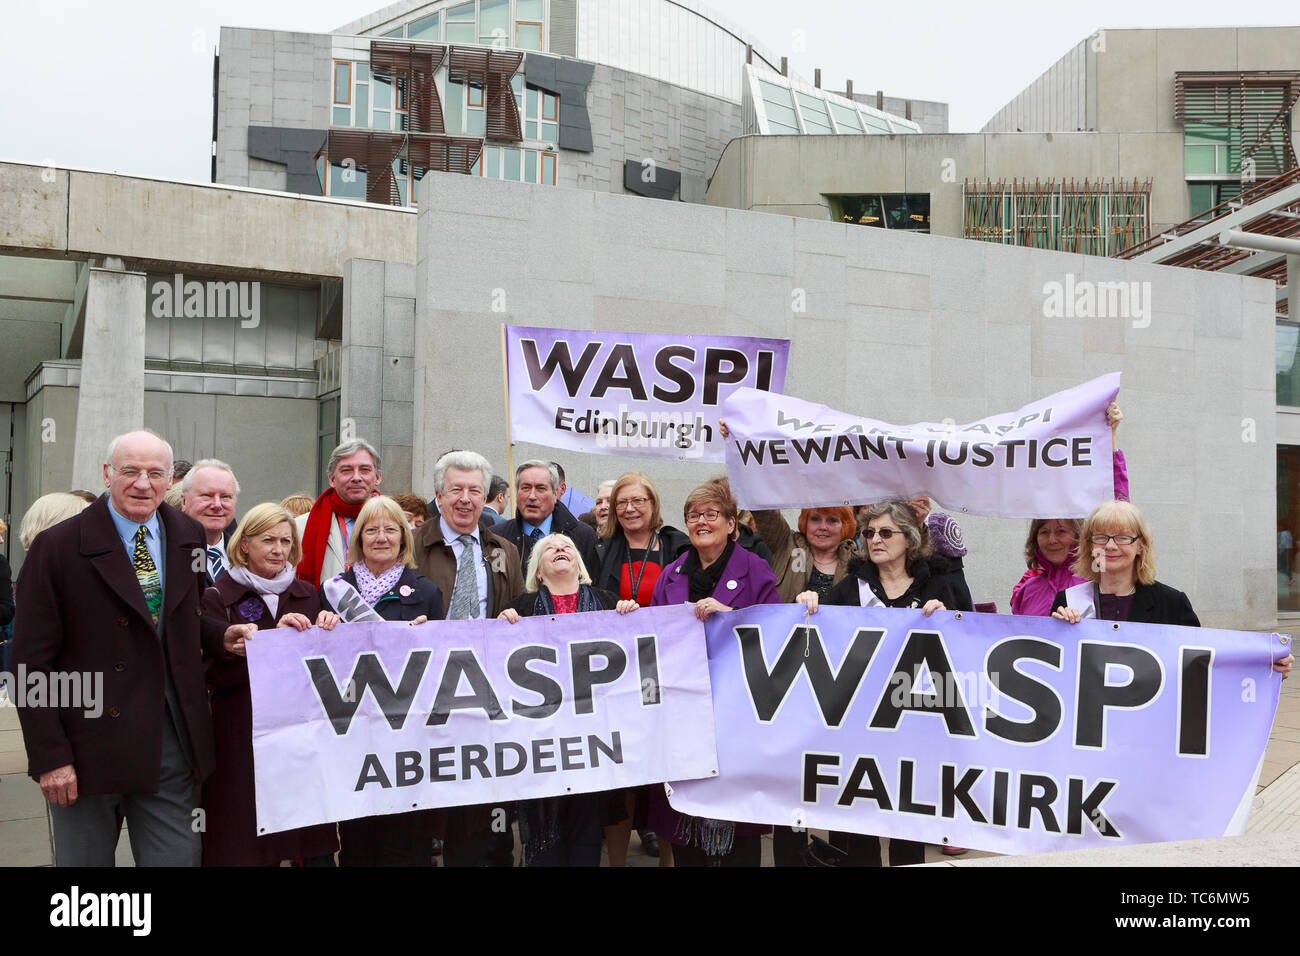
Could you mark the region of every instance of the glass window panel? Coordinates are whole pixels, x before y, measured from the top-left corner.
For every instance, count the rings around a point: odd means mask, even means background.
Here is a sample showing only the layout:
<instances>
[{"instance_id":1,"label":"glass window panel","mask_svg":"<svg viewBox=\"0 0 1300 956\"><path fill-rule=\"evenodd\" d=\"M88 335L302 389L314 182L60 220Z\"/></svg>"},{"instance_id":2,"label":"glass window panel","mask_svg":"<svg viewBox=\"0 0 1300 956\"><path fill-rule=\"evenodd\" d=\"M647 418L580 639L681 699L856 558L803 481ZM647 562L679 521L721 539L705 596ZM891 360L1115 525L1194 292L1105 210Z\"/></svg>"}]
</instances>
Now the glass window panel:
<instances>
[{"instance_id":1,"label":"glass window panel","mask_svg":"<svg viewBox=\"0 0 1300 956\"><path fill-rule=\"evenodd\" d=\"M1185 173L1192 174L1214 174L1217 170L1216 147L1209 145L1189 145L1184 147L1184 161Z\"/></svg>"},{"instance_id":2,"label":"glass window panel","mask_svg":"<svg viewBox=\"0 0 1300 956\"><path fill-rule=\"evenodd\" d=\"M351 109L348 107L341 107L333 106L332 125L337 126L347 126L351 125Z\"/></svg>"},{"instance_id":3,"label":"glass window panel","mask_svg":"<svg viewBox=\"0 0 1300 956\"><path fill-rule=\"evenodd\" d=\"M828 134L832 132L825 101L819 98L801 92L797 94L800 110L804 123L805 132L809 134Z\"/></svg>"},{"instance_id":4,"label":"glass window panel","mask_svg":"<svg viewBox=\"0 0 1300 956\"><path fill-rule=\"evenodd\" d=\"M368 62L361 62L359 61L355 63L355 72L354 81L359 83L362 82L369 82L370 77L369 70L369 66Z\"/></svg>"},{"instance_id":5,"label":"glass window panel","mask_svg":"<svg viewBox=\"0 0 1300 956\"><path fill-rule=\"evenodd\" d=\"M446 42L453 44L459 43L464 44L473 44L475 40L475 30L473 22L465 23L455 23L448 21L446 28Z\"/></svg>"},{"instance_id":6,"label":"glass window panel","mask_svg":"<svg viewBox=\"0 0 1300 956\"><path fill-rule=\"evenodd\" d=\"M521 20L542 21L542 9L543 5L542 0L516 0L515 9L516 17Z\"/></svg>"},{"instance_id":7,"label":"glass window panel","mask_svg":"<svg viewBox=\"0 0 1300 956\"><path fill-rule=\"evenodd\" d=\"M517 73L511 77L511 86L516 95L517 98L522 95L524 88L524 78L521 73Z\"/></svg>"},{"instance_id":8,"label":"glass window panel","mask_svg":"<svg viewBox=\"0 0 1300 956\"><path fill-rule=\"evenodd\" d=\"M1195 218L1200 216L1215 205L1215 196L1214 185L1210 183L1188 183L1189 209L1189 218Z\"/></svg>"},{"instance_id":9,"label":"glass window panel","mask_svg":"<svg viewBox=\"0 0 1300 956\"><path fill-rule=\"evenodd\" d=\"M533 150L525 150L523 154L524 159L523 182L537 183L537 152Z\"/></svg>"},{"instance_id":10,"label":"glass window panel","mask_svg":"<svg viewBox=\"0 0 1300 956\"><path fill-rule=\"evenodd\" d=\"M377 109L390 109L392 106L392 87L390 81L376 77L372 85L373 89L373 106Z\"/></svg>"},{"instance_id":11,"label":"glass window panel","mask_svg":"<svg viewBox=\"0 0 1300 956\"><path fill-rule=\"evenodd\" d=\"M540 140L550 143L555 143L558 139L558 124L554 123L542 123Z\"/></svg>"},{"instance_id":12,"label":"glass window panel","mask_svg":"<svg viewBox=\"0 0 1300 956\"><path fill-rule=\"evenodd\" d=\"M556 159L555 154L549 153L542 153L542 172L541 183L548 184L554 185L556 176Z\"/></svg>"},{"instance_id":13,"label":"glass window panel","mask_svg":"<svg viewBox=\"0 0 1300 956\"><path fill-rule=\"evenodd\" d=\"M521 159L521 152L517 149L504 149L503 154L504 166L503 179L516 182L520 181Z\"/></svg>"},{"instance_id":14,"label":"glass window panel","mask_svg":"<svg viewBox=\"0 0 1300 956\"><path fill-rule=\"evenodd\" d=\"M526 94L526 117L537 119L539 106L539 91L535 88L528 88Z\"/></svg>"},{"instance_id":15,"label":"glass window panel","mask_svg":"<svg viewBox=\"0 0 1300 956\"><path fill-rule=\"evenodd\" d=\"M510 6L509 0L480 0L479 27L481 42L487 44L496 43L503 46L508 46L510 42L509 26Z\"/></svg>"},{"instance_id":16,"label":"glass window panel","mask_svg":"<svg viewBox=\"0 0 1300 956\"><path fill-rule=\"evenodd\" d=\"M477 176L481 174L481 155L475 159L470 171L471 175Z\"/></svg>"},{"instance_id":17,"label":"glass window panel","mask_svg":"<svg viewBox=\"0 0 1300 956\"><path fill-rule=\"evenodd\" d=\"M331 165L330 195L355 198L365 198L366 175L364 171L353 168L345 168L338 165Z\"/></svg>"},{"instance_id":18,"label":"glass window panel","mask_svg":"<svg viewBox=\"0 0 1300 956\"><path fill-rule=\"evenodd\" d=\"M547 120L558 121L558 98L556 95L542 91L542 119Z\"/></svg>"},{"instance_id":19,"label":"glass window panel","mask_svg":"<svg viewBox=\"0 0 1300 956\"><path fill-rule=\"evenodd\" d=\"M500 178L500 157L501 149L498 147L489 147L485 148L485 164L484 169L486 178L495 179Z\"/></svg>"},{"instance_id":20,"label":"glass window panel","mask_svg":"<svg viewBox=\"0 0 1300 956\"><path fill-rule=\"evenodd\" d=\"M470 82L467 87L467 106L481 108L485 106L485 87L480 83Z\"/></svg>"},{"instance_id":21,"label":"glass window panel","mask_svg":"<svg viewBox=\"0 0 1300 956\"><path fill-rule=\"evenodd\" d=\"M399 27L381 35L385 38L402 38L404 35L404 27Z\"/></svg>"},{"instance_id":22,"label":"glass window panel","mask_svg":"<svg viewBox=\"0 0 1300 956\"><path fill-rule=\"evenodd\" d=\"M516 39L515 46L520 49L538 51L542 50L542 27L540 23L531 23L519 22L516 28Z\"/></svg>"},{"instance_id":23,"label":"glass window panel","mask_svg":"<svg viewBox=\"0 0 1300 956\"><path fill-rule=\"evenodd\" d=\"M890 125L884 118L871 113L862 112L861 115L869 132L886 133L892 132Z\"/></svg>"},{"instance_id":24,"label":"glass window panel","mask_svg":"<svg viewBox=\"0 0 1300 956\"><path fill-rule=\"evenodd\" d=\"M372 115L372 128L376 129L387 130L391 128L390 121L390 112L382 110L375 110Z\"/></svg>"},{"instance_id":25,"label":"glass window panel","mask_svg":"<svg viewBox=\"0 0 1300 956\"><path fill-rule=\"evenodd\" d=\"M762 92L770 133L799 133L797 120L789 90L764 81L758 81Z\"/></svg>"},{"instance_id":26,"label":"glass window panel","mask_svg":"<svg viewBox=\"0 0 1300 956\"><path fill-rule=\"evenodd\" d=\"M446 84L444 100L444 120L447 132L452 133L465 133L464 122L465 89L461 83L448 77Z\"/></svg>"},{"instance_id":27,"label":"glass window panel","mask_svg":"<svg viewBox=\"0 0 1300 956\"><path fill-rule=\"evenodd\" d=\"M322 189L322 194L324 194L324 185L326 182L326 160L324 154L316 156L315 165L318 181L321 185Z\"/></svg>"},{"instance_id":28,"label":"glass window panel","mask_svg":"<svg viewBox=\"0 0 1300 956\"><path fill-rule=\"evenodd\" d=\"M856 110L843 105L831 102L829 105L840 133L862 133L863 129L860 117Z\"/></svg>"},{"instance_id":29,"label":"glass window panel","mask_svg":"<svg viewBox=\"0 0 1300 956\"><path fill-rule=\"evenodd\" d=\"M344 62L336 62L334 78L334 102L341 104L351 104L351 64Z\"/></svg>"},{"instance_id":30,"label":"glass window panel","mask_svg":"<svg viewBox=\"0 0 1300 956\"><path fill-rule=\"evenodd\" d=\"M474 3L472 1L447 9L447 21L462 21L466 20L473 21L475 16Z\"/></svg>"},{"instance_id":31,"label":"glass window panel","mask_svg":"<svg viewBox=\"0 0 1300 956\"><path fill-rule=\"evenodd\" d=\"M359 84L356 89L355 124L360 127L368 126L369 122L369 84Z\"/></svg>"},{"instance_id":32,"label":"glass window panel","mask_svg":"<svg viewBox=\"0 0 1300 956\"><path fill-rule=\"evenodd\" d=\"M466 111L466 128L465 132L471 135L481 136L485 134L485 121L486 111L481 109L471 109Z\"/></svg>"},{"instance_id":33,"label":"glass window panel","mask_svg":"<svg viewBox=\"0 0 1300 956\"><path fill-rule=\"evenodd\" d=\"M527 120L524 125L524 139L536 141L539 137L539 123L535 120Z\"/></svg>"},{"instance_id":34,"label":"glass window panel","mask_svg":"<svg viewBox=\"0 0 1300 956\"><path fill-rule=\"evenodd\" d=\"M407 25L407 38L429 41L435 41L440 38L439 21L439 14L436 13L413 21Z\"/></svg>"}]
</instances>

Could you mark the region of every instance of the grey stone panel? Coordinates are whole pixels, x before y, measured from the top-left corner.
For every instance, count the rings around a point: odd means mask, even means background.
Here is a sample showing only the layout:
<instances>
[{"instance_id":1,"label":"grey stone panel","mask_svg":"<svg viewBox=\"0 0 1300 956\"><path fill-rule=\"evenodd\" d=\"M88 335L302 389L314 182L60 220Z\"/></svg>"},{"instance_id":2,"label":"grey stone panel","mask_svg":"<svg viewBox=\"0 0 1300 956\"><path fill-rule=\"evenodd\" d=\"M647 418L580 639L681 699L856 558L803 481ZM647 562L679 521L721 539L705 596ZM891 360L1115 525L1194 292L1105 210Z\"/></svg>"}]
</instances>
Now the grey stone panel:
<instances>
[{"instance_id":1,"label":"grey stone panel","mask_svg":"<svg viewBox=\"0 0 1300 956\"><path fill-rule=\"evenodd\" d=\"M556 94L560 99L560 125L559 146L564 149L591 153L593 149L591 124L587 106L587 91L592 81L595 66L584 62L560 59L536 53L526 53L524 68L526 82Z\"/></svg>"},{"instance_id":2,"label":"grey stone panel","mask_svg":"<svg viewBox=\"0 0 1300 956\"><path fill-rule=\"evenodd\" d=\"M315 157L324 146L327 130L253 126L249 125L247 133L248 141L248 155L250 159L259 159L286 165L286 189L290 192L319 196L322 187L316 170Z\"/></svg>"},{"instance_id":3,"label":"grey stone panel","mask_svg":"<svg viewBox=\"0 0 1300 956\"><path fill-rule=\"evenodd\" d=\"M653 175L648 181L645 174L648 168L645 163L629 159L624 162L624 187L627 191L651 198L671 200L678 192L682 174L657 163L653 168Z\"/></svg>"}]
</instances>

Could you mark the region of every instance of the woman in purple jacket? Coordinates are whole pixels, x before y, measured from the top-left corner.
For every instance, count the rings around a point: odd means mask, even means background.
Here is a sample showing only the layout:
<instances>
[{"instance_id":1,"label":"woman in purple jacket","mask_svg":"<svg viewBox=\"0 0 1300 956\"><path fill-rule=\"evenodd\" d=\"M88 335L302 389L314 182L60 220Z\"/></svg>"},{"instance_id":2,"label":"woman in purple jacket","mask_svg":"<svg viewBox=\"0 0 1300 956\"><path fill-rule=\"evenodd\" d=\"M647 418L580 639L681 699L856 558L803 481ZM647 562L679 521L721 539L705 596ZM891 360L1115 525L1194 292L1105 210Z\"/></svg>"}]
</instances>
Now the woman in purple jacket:
<instances>
[{"instance_id":1,"label":"woman in purple jacket","mask_svg":"<svg viewBox=\"0 0 1300 956\"><path fill-rule=\"evenodd\" d=\"M716 478L695 489L685 500L684 515L690 548L662 572L654 588L652 604L658 606L692 602L697 617L704 622L715 613L760 604L781 604L774 574L766 561L736 545L738 505L725 478ZM656 835L672 844L675 866L758 867L761 860L761 835L770 831L769 826L693 817L672 811L661 787L653 792L649 822Z\"/></svg>"},{"instance_id":2,"label":"woman in purple jacket","mask_svg":"<svg viewBox=\"0 0 1300 956\"><path fill-rule=\"evenodd\" d=\"M1011 613L1021 615L1050 616L1056 594L1084 581L1071 570L1078 553L1081 520L1068 518L1038 518L1031 521L1025 549L1025 556L1028 569L1013 589L1011 600ZM1124 416L1117 404L1112 401L1106 411L1107 421L1112 430L1114 488L1116 501L1129 501L1129 487L1126 463L1123 453L1117 446L1117 429Z\"/></svg>"}]
</instances>

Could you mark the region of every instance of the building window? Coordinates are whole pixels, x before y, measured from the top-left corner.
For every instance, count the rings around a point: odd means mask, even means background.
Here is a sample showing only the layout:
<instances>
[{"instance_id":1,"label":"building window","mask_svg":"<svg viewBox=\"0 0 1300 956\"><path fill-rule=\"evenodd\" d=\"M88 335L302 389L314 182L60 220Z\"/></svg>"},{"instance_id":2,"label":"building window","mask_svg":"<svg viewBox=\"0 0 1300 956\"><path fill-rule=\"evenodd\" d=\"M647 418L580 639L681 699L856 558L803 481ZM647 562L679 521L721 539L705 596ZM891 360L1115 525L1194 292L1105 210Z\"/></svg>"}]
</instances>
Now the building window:
<instances>
[{"instance_id":1,"label":"building window","mask_svg":"<svg viewBox=\"0 0 1300 956\"><path fill-rule=\"evenodd\" d=\"M867 194L830 197L834 216L839 221L880 228L926 233L930 232L930 194Z\"/></svg>"},{"instance_id":2,"label":"building window","mask_svg":"<svg viewBox=\"0 0 1300 956\"><path fill-rule=\"evenodd\" d=\"M1150 234L1150 181L1086 182L966 181L963 185L963 238L1094 255L1110 256L1147 240Z\"/></svg>"},{"instance_id":3,"label":"building window","mask_svg":"<svg viewBox=\"0 0 1300 956\"><path fill-rule=\"evenodd\" d=\"M406 26L406 38L424 41L437 41L441 38L438 12L413 21Z\"/></svg>"},{"instance_id":4,"label":"building window","mask_svg":"<svg viewBox=\"0 0 1300 956\"><path fill-rule=\"evenodd\" d=\"M510 19L510 0L480 0L479 19L479 44L504 48L509 45L510 39L509 27Z\"/></svg>"},{"instance_id":5,"label":"building window","mask_svg":"<svg viewBox=\"0 0 1300 956\"><path fill-rule=\"evenodd\" d=\"M1188 122L1184 128L1184 158L1185 174L1189 176L1201 174L1240 174L1240 134L1238 130L1224 126Z\"/></svg>"},{"instance_id":6,"label":"building window","mask_svg":"<svg viewBox=\"0 0 1300 956\"><path fill-rule=\"evenodd\" d=\"M850 133L864 133L861 117L857 111L840 104L831 102L829 105L839 133L843 134Z\"/></svg>"},{"instance_id":7,"label":"building window","mask_svg":"<svg viewBox=\"0 0 1300 956\"><path fill-rule=\"evenodd\" d=\"M796 134L800 132L797 117L794 109L790 90L765 81L759 80L759 86L761 90L770 134Z\"/></svg>"},{"instance_id":8,"label":"building window","mask_svg":"<svg viewBox=\"0 0 1300 956\"><path fill-rule=\"evenodd\" d=\"M1204 182L1188 181L1189 220L1202 219L1209 219L1208 211L1242 194L1242 185L1238 182L1220 182L1214 181Z\"/></svg>"},{"instance_id":9,"label":"building window","mask_svg":"<svg viewBox=\"0 0 1300 956\"><path fill-rule=\"evenodd\" d=\"M334 65L334 103L348 105L352 103L351 93L352 89L352 62L340 62L336 61Z\"/></svg>"},{"instance_id":10,"label":"building window","mask_svg":"<svg viewBox=\"0 0 1300 956\"><path fill-rule=\"evenodd\" d=\"M1300 611L1300 576L1297 572L1298 548L1300 544L1300 446L1279 445L1276 450L1277 462L1276 493L1277 533L1277 611Z\"/></svg>"},{"instance_id":11,"label":"building window","mask_svg":"<svg viewBox=\"0 0 1300 956\"><path fill-rule=\"evenodd\" d=\"M475 2L470 2L446 10L446 41L450 44L460 43L465 44L472 44L476 42L475 11Z\"/></svg>"},{"instance_id":12,"label":"building window","mask_svg":"<svg viewBox=\"0 0 1300 956\"><path fill-rule=\"evenodd\" d=\"M484 95L485 89L482 83L470 81L466 86L467 96L466 106L472 108L483 108L485 105Z\"/></svg>"},{"instance_id":13,"label":"building window","mask_svg":"<svg viewBox=\"0 0 1300 956\"><path fill-rule=\"evenodd\" d=\"M800 113L803 123L804 132L808 134L833 134L833 129L828 115L826 101L820 98L799 92L797 98Z\"/></svg>"},{"instance_id":14,"label":"building window","mask_svg":"<svg viewBox=\"0 0 1300 956\"><path fill-rule=\"evenodd\" d=\"M541 166L542 170L541 179L541 184L555 185L556 179L556 173L557 157L556 153L550 152L543 152L541 155Z\"/></svg>"}]
</instances>

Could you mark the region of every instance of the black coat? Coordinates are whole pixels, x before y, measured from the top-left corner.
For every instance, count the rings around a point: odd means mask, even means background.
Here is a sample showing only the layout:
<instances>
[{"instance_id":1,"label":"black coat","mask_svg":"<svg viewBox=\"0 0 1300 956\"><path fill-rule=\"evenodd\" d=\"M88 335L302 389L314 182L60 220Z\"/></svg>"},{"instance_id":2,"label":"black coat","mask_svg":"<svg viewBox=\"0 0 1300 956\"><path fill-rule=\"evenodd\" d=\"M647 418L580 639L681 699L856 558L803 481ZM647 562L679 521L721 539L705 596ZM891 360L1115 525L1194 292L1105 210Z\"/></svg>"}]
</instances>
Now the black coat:
<instances>
[{"instance_id":1,"label":"black coat","mask_svg":"<svg viewBox=\"0 0 1300 956\"><path fill-rule=\"evenodd\" d=\"M1149 585L1137 584L1128 619L1129 623L1150 623L1198 627L1202 626L1185 593L1156 581ZM1053 612L1067 604L1065 591L1057 592L1052 608Z\"/></svg>"},{"instance_id":2,"label":"black coat","mask_svg":"<svg viewBox=\"0 0 1300 956\"><path fill-rule=\"evenodd\" d=\"M537 596L537 592L526 592L514 600L510 606L522 617L534 616ZM618 598L616 592L612 593L600 588L593 588L594 593L600 602L603 610L613 610L617 604ZM591 587L586 584L579 587Z\"/></svg>"},{"instance_id":3,"label":"black coat","mask_svg":"<svg viewBox=\"0 0 1300 956\"><path fill-rule=\"evenodd\" d=\"M914 581L904 594L892 599L888 598L881 584L878 569L869 559L859 558L849 565L849 574L832 588L824 603L829 605L852 606L861 606L859 582L864 580L880 600L888 607L923 607L930 599L939 599L947 609L957 609L956 602L960 599L945 576L931 575L929 563L920 560L907 568Z\"/></svg>"},{"instance_id":4,"label":"black coat","mask_svg":"<svg viewBox=\"0 0 1300 956\"><path fill-rule=\"evenodd\" d=\"M744 549L756 555L766 562L771 568L775 562L773 553L760 535L746 525L737 523L739 533L737 544Z\"/></svg>"},{"instance_id":5,"label":"black coat","mask_svg":"<svg viewBox=\"0 0 1300 956\"><path fill-rule=\"evenodd\" d=\"M598 540L598 569L589 571L596 587L616 594L620 592L622 568L629 560L629 545L622 530L619 526L611 538ZM665 569L689 547L689 540L684 532L664 524L657 531L659 538L657 549L651 552L650 558Z\"/></svg>"},{"instance_id":6,"label":"black coat","mask_svg":"<svg viewBox=\"0 0 1300 956\"><path fill-rule=\"evenodd\" d=\"M959 557L951 557L933 554L926 560L931 577L939 580L951 590L954 603L944 602L948 610L974 611L970 590L964 575L963 559Z\"/></svg>"},{"instance_id":7,"label":"black coat","mask_svg":"<svg viewBox=\"0 0 1300 956\"><path fill-rule=\"evenodd\" d=\"M551 520L551 532L565 534L573 541L590 576L600 566L596 548L596 537L591 528L576 519L568 509L557 500ZM532 540L526 538L523 532L523 519L517 514L515 518L502 520L492 527L493 533L513 543L519 552L521 572L526 572Z\"/></svg>"},{"instance_id":8,"label":"black coat","mask_svg":"<svg viewBox=\"0 0 1300 956\"><path fill-rule=\"evenodd\" d=\"M375 603L374 610L387 621L412 621L424 614L430 621L444 619L442 594L436 584L407 567L403 571L395 585ZM351 568L339 576L353 588L357 587L355 571ZM323 589L319 592L322 607L334 610ZM401 593L404 587L411 591L405 595Z\"/></svg>"}]
</instances>

